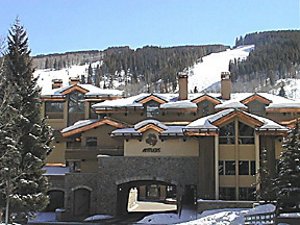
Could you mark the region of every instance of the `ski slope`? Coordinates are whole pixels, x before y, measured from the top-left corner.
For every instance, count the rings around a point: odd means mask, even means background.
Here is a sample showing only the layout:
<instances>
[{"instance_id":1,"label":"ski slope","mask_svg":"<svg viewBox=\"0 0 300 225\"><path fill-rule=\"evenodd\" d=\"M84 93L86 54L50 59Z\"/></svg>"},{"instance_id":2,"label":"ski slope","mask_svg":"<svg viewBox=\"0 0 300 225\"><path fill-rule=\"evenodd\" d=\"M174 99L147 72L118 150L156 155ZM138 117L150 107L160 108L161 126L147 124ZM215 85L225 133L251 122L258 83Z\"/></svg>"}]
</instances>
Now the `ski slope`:
<instances>
[{"instance_id":1,"label":"ski slope","mask_svg":"<svg viewBox=\"0 0 300 225\"><path fill-rule=\"evenodd\" d=\"M243 46L233 49L228 49L225 51L216 53L212 53L208 55L203 57L201 62L196 63L193 67L189 69L189 78L188 83L189 92L193 92L196 85L199 92L200 92L214 84L220 81L221 72L225 72L229 70L229 64L230 60L239 59L241 60L246 59L250 52L254 49L254 45L249 45L247 46Z\"/></svg>"}]
</instances>

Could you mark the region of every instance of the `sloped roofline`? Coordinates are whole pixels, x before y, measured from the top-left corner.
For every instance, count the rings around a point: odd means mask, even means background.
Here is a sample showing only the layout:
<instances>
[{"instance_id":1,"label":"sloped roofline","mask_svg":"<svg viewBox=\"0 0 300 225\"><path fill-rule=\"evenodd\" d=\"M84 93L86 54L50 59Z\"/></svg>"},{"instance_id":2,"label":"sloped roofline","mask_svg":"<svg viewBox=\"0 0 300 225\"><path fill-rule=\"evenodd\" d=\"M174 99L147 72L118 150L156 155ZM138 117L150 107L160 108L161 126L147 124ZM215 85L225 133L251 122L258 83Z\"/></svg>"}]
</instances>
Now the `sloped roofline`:
<instances>
[{"instance_id":1,"label":"sloped roofline","mask_svg":"<svg viewBox=\"0 0 300 225\"><path fill-rule=\"evenodd\" d=\"M85 94L89 92L90 91L76 84L75 84L73 85L72 85L68 87L60 92L62 95L66 95L74 91L77 91L83 94Z\"/></svg>"},{"instance_id":2,"label":"sloped roofline","mask_svg":"<svg viewBox=\"0 0 300 225\"><path fill-rule=\"evenodd\" d=\"M129 126L129 125L113 119L107 117L105 118L100 120L96 120L95 122L85 125L78 127L68 131L64 132L61 131L63 137L67 137L80 133L93 129L106 124L117 128L124 128Z\"/></svg>"},{"instance_id":3,"label":"sloped roofline","mask_svg":"<svg viewBox=\"0 0 300 225\"><path fill-rule=\"evenodd\" d=\"M207 94L205 94L203 95L198 97L192 100L191 101L191 102L196 103L196 104L206 100L211 102L215 104L220 104L221 102L220 100L213 97Z\"/></svg>"},{"instance_id":4,"label":"sloped roofline","mask_svg":"<svg viewBox=\"0 0 300 225\"><path fill-rule=\"evenodd\" d=\"M252 125L256 127L262 126L264 124L263 122L258 120L259 119L254 118L249 115L248 115L241 110L235 110L220 118L215 121L212 122L213 125L218 127L221 126L231 120L237 117L242 120L247 122L250 125Z\"/></svg>"},{"instance_id":5,"label":"sloped roofline","mask_svg":"<svg viewBox=\"0 0 300 225\"><path fill-rule=\"evenodd\" d=\"M250 96L242 100L241 103L245 104L245 105L251 102L256 100L265 104L269 104L273 102L272 101L256 93L255 93Z\"/></svg>"},{"instance_id":6,"label":"sloped roofline","mask_svg":"<svg viewBox=\"0 0 300 225\"><path fill-rule=\"evenodd\" d=\"M150 94L149 96L146 96L138 101L140 103L144 104L152 100L161 104L166 103L167 103L167 101L158 96L154 94Z\"/></svg>"}]
</instances>

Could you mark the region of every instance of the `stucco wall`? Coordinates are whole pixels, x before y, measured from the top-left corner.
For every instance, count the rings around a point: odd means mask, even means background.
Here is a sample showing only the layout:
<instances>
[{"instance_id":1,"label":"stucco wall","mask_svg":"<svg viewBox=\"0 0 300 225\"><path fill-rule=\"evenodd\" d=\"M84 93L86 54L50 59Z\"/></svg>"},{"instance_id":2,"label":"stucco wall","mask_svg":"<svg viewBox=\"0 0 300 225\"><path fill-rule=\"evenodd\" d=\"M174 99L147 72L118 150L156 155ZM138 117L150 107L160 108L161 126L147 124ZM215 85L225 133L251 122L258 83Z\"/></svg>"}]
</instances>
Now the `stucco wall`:
<instances>
[{"instance_id":1,"label":"stucco wall","mask_svg":"<svg viewBox=\"0 0 300 225\"><path fill-rule=\"evenodd\" d=\"M147 130L143 135L142 140L134 139L130 139L124 142L124 156L141 156L145 157L160 156L182 156L187 157L194 156L198 156L198 140L187 137L166 138L163 141L159 138L158 133L152 130ZM146 139L148 138L148 134L155 134L157 139L157 143L153 146L146 143ZM154 149L154 151L147 151L148 148Z\"/></svg>"}]
</instances>

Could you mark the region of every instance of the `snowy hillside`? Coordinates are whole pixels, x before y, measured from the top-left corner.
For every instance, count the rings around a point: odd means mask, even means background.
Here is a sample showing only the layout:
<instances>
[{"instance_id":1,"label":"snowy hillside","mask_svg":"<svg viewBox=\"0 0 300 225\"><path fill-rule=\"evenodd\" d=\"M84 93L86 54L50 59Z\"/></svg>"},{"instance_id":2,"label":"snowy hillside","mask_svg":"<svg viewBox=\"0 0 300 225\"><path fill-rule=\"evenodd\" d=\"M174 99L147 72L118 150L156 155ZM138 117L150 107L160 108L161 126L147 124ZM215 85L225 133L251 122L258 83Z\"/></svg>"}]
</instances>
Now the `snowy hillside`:
<instances>
[{"instance_id":1,"label":"snowy hillside","mask_svg":"<svg viewBox=\"0 0 300 225\"><path fill-rule=\"evenodd\" d=\"M83 74L86 78L88 71L88 64L82 66L78 66L74 65L69 68L65 68L60 70L52 70L48 69L44 70L36 70L34 73L34 77L39 77L37 83L42 89L42 94L47 93L52 89L52 79L62 79L63 81L63 86L67 86L69 82L69 77L78 77L80 78ZM93 67L95 67L101 62L97 62L92 64Z\"/></svg>"},{"instance_id":2,"label":"snowy hillside","mask_svg":"<svg viewBox=\"0 0 300 225\"><path fill-rule=\"evenodd\" d=\"M212 53L204 57L188 70L189 74L189 92L193 92L196 85L199 92L203 91L207 88L209 92L220 92L220 76L221 72L228 71L228 68L230 60L239 59L245 59L254 48L253 44L248 46L243 46L233 49L228 49L224 51L216 53ZM36 70L34 74L35 77L39 76L38 84L42 89L42 93L48 93L51 88L51 83L52 79L63 79L63 85L66 86L69 81L69 77L77 77L81 78L82 75L87 77L89 64L79 66L75 65L59 70L52 70L48 69L44 70ZM300 79L293 79L289 78L287 79L278 80L274 86L272 87L268 85L264 87L263 84L257 86L257 91L271 93L277 95L283 83L286 97L300 99L300 90L298 90L300 86ZM127 79L123 71L112 81L113 87L121 89L124 88L124 81ZM98 62L92 63L92 68L95 68L102 63L99 60ZM109 82L109 77L105 77L104 79L107 85ZM100 81L100 86L103 87L104 81ZM141 86L140 91L144 90Z\"/></svg>"},{"instance_id":3,"label":"snowy hillside","mask_svg":"<svg viewBox=\"0 0 300 225\"><path fill-rule=\"evenodd\" d=\"M192 93L196 85L199 92L205 89L220 81L221 72L229 71L228 70L230 60L237 59L241 59L239 60L245 59L254 48L254 45L250 45L246 46L239 47L235 49L229 49L225 51L217 53L212 53L202 58L201 62L196 63L189 71L189 91Z\"/></svg>"}]
</instances>

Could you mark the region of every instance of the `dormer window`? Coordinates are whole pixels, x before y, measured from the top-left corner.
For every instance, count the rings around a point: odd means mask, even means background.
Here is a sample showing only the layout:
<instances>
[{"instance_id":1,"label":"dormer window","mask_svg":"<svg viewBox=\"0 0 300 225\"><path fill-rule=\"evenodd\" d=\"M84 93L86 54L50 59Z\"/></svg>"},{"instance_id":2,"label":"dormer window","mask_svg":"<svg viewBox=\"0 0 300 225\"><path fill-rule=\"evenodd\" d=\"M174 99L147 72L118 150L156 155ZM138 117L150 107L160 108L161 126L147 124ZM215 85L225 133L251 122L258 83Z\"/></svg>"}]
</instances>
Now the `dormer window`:
<instances>
[{"instance_id":1,"label":"dormer window","mask_svg":"<svg viewBox=\"0 0 300 225\"><path fill-rule=\"evenodd\" d=\"M152 102L154 103L150 103L146 105L146 114L148 118L151 118L157 116L159 113L159 104Z\"/></svg>"}]
</instances>

